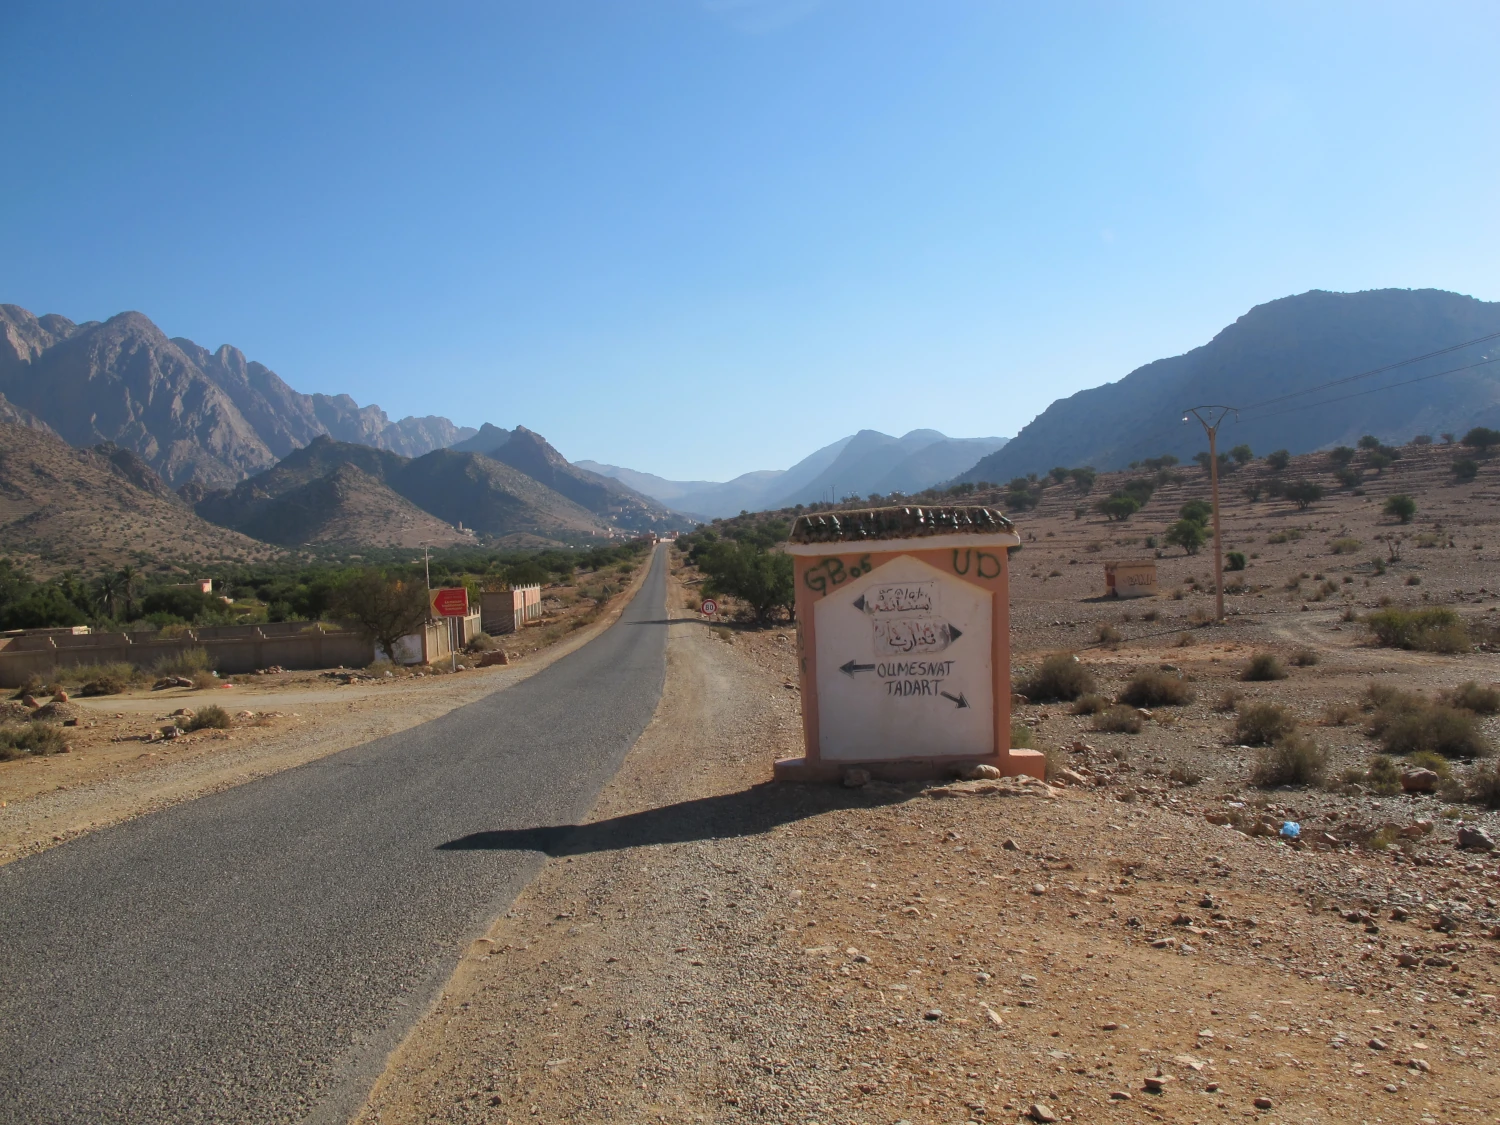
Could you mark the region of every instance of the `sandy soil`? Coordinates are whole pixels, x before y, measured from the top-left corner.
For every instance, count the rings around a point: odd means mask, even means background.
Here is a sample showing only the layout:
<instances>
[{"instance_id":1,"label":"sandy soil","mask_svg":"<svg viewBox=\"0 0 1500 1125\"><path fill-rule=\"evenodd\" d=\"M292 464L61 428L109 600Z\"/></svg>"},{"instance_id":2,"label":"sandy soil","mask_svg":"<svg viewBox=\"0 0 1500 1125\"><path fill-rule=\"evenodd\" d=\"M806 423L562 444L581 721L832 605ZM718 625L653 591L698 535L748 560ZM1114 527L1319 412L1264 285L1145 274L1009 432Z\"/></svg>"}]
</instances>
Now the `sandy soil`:
<instances>
[{"instance_id":1,"label":"sandy soil","mask_svg":"<svg viewBox=\"0 0 1500 1125\"><path fill-rule=\"evenodd\" d=\"M1148 768L1084 788L1023 787L1017 796L948 795L945 786L840 788L767 785L770 763L799 746L791 639L786 629L723 635L690 619L672 629L666 692L655 720L584 827L516 835L513 846L543 849L551 856L540 876L465 960L436 1007L395 1055L359 1120L364 1125L410 1122L631 1121L959 1122L1030 1119L1200 1121L1244 1116L1294 1122L1496 1121L1497 874L1494 859L1455 851L1446 825L1404 851L1293 847L1208 823L1203 814L1223 807L1209 785L1173 786L1148 750ZM1379 815L1407 824L1425 807L1412 797L1383 800ZM1309 799L1278 791L1281 804Z\"/></svg>"},{"instance_id":2,"label":"sandy soil","mask_svg":"<svg viewBox=\"0 0 1500 1125\"><path fill-rule=\"evenodd\" d=\"M343 683L336 673L297 672L235 678L233 686L201 691L188 689L136 690L117 696L71 699L66 705L79 721L66 729L70 753L0 762L0 864L54 845L74 836L277 772L359 744L405 730L523 680L583 644L614 621L649 569L642 565L627 588L608 601L601 613L592 601L580 602L569 589L549 590L556 605L538 625L501 640L513 663L484 669ZM237 716L231 730L201 730L167 741L146 741L181 708L196 710L212 702Z\"/></svg>"}]
</instances>

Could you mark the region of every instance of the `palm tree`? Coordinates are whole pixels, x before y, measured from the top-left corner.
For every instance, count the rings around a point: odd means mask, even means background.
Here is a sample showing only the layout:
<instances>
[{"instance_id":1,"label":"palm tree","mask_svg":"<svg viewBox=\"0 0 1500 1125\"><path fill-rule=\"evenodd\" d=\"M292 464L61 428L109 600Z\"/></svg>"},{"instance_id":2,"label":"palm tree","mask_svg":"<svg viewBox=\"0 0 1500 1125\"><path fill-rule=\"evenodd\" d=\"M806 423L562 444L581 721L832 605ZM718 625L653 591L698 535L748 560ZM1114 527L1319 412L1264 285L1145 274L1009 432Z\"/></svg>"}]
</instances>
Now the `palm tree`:
<instances>
[{"instance_id":1,"label":"palm tree","mask_svg":"<svg viewBox=\"0 0 1500 1125\"><path fill-rule=\"evenodd\" d=\"M119 583L120 592L124 599L125 620L133 618L134 608L134 594L140 580L140 574L134 566L127 564L118 571L116 577Z\"/></svg>"},{"instance_id":2,"label":"palm tree","mask_svg":"<svg viewBox=\"0 0 1500 1125\"><path fill-rule=\"evenodd\" d=\"M105 611L108 617L116 619L116 600L120 594L123 586L123 580L120 574L105 574L96 581L95 588L96 601Z\"/></svg>"}]
</instances>

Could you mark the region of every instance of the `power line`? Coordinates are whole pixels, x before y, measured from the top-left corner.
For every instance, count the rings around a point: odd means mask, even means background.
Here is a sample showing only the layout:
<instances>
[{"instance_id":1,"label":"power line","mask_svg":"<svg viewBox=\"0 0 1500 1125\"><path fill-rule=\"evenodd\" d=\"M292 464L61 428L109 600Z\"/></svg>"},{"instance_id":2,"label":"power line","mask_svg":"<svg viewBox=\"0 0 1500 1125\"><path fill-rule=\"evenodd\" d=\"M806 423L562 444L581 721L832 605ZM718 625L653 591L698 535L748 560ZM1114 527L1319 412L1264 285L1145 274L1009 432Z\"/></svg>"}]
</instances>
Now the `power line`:
<instances>
[{"instance_id":1,"label":"power line","mask_svg":"<svg viewBox=\"0 0 1500 1125\"><path fill-rule=\"evenodd\" d=\"M1251 421L1259 421L1314 408L1425 381L1446 375L1466 371L1500 362L1500 355L1466 365L1406 380L1307 404L1302 404L1283 410L1261 415Z\"/></svg>"},{"instance_id":2,"label":"power line","mask_svg":"<svg viewBox=\"0 0 1500 1125\"><path fill-rule=\"evenodd\" d=\"M1242 411L1249 411L1366 378L1479 344L1500 338L1500 331L1379 367L1363 372L1245 406Z\"/></svg>"}]
</instances>

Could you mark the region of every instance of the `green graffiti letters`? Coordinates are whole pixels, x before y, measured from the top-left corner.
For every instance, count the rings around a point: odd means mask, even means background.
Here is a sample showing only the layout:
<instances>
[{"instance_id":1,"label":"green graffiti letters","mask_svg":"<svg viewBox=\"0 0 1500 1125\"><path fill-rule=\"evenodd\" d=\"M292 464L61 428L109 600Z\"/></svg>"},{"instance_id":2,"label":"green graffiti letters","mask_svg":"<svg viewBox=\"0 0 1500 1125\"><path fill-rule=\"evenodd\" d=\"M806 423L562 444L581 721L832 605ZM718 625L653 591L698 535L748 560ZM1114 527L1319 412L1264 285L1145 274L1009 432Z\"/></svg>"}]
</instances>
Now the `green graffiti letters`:
<instances>
[{"instance_id":1,"label":"green graffiti letters","mask_svg":"<svg viewBox=\"0 0 1500 1125\"><path fill-rule=\"evenodd\" d=\"M976 566L976 575L983 579L991 579L999 577L1002 571L1002 563L996 555L982 550L977 551L967 548L962 550L953 548L952 566L955 573L959 575L967 575L972 565Z\"/></svg>"},{"instance_id":2,"label":"green graffiti letters","mask_svg":"<svg viewBox=\"0 0 1500 1125\"><path fill-rule=\"evenodd\" d=\"M869 554L860 557L857 563L846 568L843 560L837 557L829 557L806 571L804 577L806 585L819 594L826 593L830 586L835 587L852 578L857 578L873 569Z\"/></svg>"}]
</instances>

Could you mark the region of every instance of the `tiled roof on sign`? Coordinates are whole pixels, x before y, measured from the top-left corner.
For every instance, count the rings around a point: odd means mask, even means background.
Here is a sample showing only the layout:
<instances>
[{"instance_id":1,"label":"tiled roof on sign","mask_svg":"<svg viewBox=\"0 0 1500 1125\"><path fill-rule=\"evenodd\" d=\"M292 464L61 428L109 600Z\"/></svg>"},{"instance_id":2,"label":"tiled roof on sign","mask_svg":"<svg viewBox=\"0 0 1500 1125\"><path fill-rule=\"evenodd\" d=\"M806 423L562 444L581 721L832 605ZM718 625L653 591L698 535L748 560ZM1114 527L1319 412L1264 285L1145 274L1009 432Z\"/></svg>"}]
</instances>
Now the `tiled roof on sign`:
<instances>
[{"instance_id":1,"label":"tiled roof on sign","mask_svg":"<svg viewBox=\"0 0 1500 1125\"><path fill-rule=\"evenodd\" d=\"M912 505L848 510L801 515L794 523L789 539L794 543L853 542L864 540L915 538L939 535L1002 533L1013 531L1013 524L999 510L981 506L916 506Z\"/></svg>"}]
</instances>

